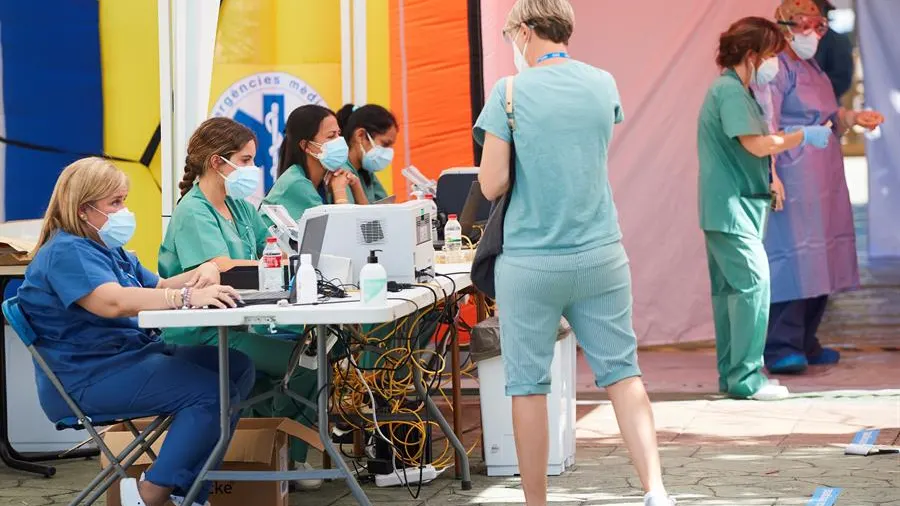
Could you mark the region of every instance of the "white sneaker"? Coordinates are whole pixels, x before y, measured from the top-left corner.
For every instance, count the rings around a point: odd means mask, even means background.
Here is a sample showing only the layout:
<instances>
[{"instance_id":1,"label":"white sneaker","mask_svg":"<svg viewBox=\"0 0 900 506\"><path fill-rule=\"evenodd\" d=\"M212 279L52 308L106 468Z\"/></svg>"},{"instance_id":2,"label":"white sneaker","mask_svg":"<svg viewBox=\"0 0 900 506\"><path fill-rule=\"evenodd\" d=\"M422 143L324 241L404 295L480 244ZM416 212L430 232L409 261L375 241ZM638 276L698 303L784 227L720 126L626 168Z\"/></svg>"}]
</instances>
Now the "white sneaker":
<instances>
[{"instance_id":1,"label":"white sneaker","mask_svg":"<svg viewBox=\"0 0 900 506\"><path fill-rule=\"evenodd\" d=\"M653 494L653 496L649 493L644 496L644 506L676 506L677 502L675 498L667 496L663 494Z\"/></svg>"},{"instance_id":2,"label":"white sneaker","mask_svg":"<svg viewBox=\"0 0 900 506\"><path fill-rule=\"evenodd\" d=\"M769 401L782 400L787 398L791 395L786 387L778 384L768 383L759 389L757 392L750 396L750 400Z\"/></svg>"},{"instance_id":3,"label":"white sneaker","mask_svg":"<svg viewBox=\"0 0 900 506\"><path fill-rule=\"evenodd\" d=\"M138 481L133 478L125 478L120 481L119 490L120 488L120 501L122 506L146 506L140 495L138 487Z\"/></svg>"},{"instance_id":4,"label":"white sneaker","mask_svg":"<svg viewBox=\"0 0 900 506\"><path fill-rule=\"evenodd\" d=\"M294 480L294 484L301 489L307 491L312 491L320 489L323 484L323 479L300 479L298 480ZM305 462L296 462L295 466L297 470L306 471L315 470L312 466Z\"/></svg>"},{"instance_id":5,"label":"white sneaker","mask_svg":"<svg viewBox=\"0 0 900 506\"><path fill-rule=\"evenodd\" d=\"M172 494L174 495L170 495L170 501L176 506L183 506L184 501L186 497L176 495ZM192 506L211 506L208 500L204 505L194 502ZM142 473L140 477L140 481L146 481L145 474L146 473ZM122 505L125 506L130 503L126 503L124 499L124 493L123 496ZM128 479L135 482L135 490L137 490L137 482L132 478ZM122 493L122 484L120 484L120 493ZM144 503L141 501L141 506ZM123 480L124 485L125 480ZM140 497L138 493L138 498Z\"/></svg>"}]
</instances>

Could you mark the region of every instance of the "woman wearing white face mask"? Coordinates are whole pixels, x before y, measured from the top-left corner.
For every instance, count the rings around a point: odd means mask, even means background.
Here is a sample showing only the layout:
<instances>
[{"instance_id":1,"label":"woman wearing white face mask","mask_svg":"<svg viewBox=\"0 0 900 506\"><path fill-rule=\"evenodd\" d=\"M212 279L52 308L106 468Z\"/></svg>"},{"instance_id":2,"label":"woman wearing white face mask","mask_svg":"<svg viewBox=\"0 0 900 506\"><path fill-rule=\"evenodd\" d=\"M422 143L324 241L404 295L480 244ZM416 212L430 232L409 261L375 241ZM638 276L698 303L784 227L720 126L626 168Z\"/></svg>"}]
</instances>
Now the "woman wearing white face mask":
<instances>
[{"instance_id":1,"label":"woman wearing white face mask","mask_svg":"<svg viewBox=\"0 0 900 506\"><path fill-rule=\"evenodd\" d=\"M839 352L821 346L816 335L830 294L855 289L859 284L852 210L845 178L840 136L854 125L872 130L885 120L881 114L871 111L850 111L838 106L830 80L813 59L821 36L828 28L827 22L813 0L783 0L774 17L791 44L779 55L780 72L768 86L758 88L758 97L770 96L768 102L763 100L771 129L789 131L819 125L829 125L828 145L823 151L805 145L779 155L774 162L786 195L783 212L774 214L769 221L765 242L771 276L771 305L765 356L766 367L773 373L797 373L805 371L809 365L835 364L839 359Z\"/></svg>"},{"instance_id":2,"label":"woman wearing white face mask","mask_svg":"<svg viewBox=\"0 0 900 506\"><path fill-rule=\"evenodd\" d=\"M338 124L350 149L346 168L359 175L362 186L370 203L376 202L387 198L388 194L375 174L387 168L393 160L394 152L393 146L396 141L398 133L398 124L393 114L382 106L370 104L359 107L347 103L337 114Z\"/></svg>"},{"instance_id":3,"label":"woman wearing white face mask","mask_svg":"<svg viewBox=\"0 0 900 506\"><path fill-rule=\"evenodd\" d=\"M191 306L233 307L238 296L232 288L218 285L220 272L213 265L201 262L194 270L166 278L157 277L122 247L135 233L134 215L124 206L130 188L127 176L107 160L87 157L68 166L59 177L49 203L37 247L18 294L22 309L39 338L35 344L51 369L88 416L99 417L128 413L169 414L176 415L157 459L140 482L130 478L121 481L120 488L123 506L162 506L173 495L184 495L219 439L217 349L209 346L167 346L156 333L138 326L136 317L139 311L173 309ZM243 353L230 352L232 401L246 400L255 380L254 365ZM40 369L36 372L41 405L50 420L59 421L73 414ZM202 504L210 493L208 484L197 499Z\"/></svg>"},{"instance_id":4,"label":"woman wearing white face mask","mask_svg":"<svg viewBox=\"0 0 900 506\"><path fill-rule=\"evenodd\" d=\"M159 253L159 272L165 276L175 275L208 261L224 270L235 264L255 265L265 246L268 229L256 208L244 199L254 193L262 178L261 171L253 165L257 143L254 134L244 126L228 118L211 118L202 123L192 135L188 144L184 178L179 185L183 196L175 208ZM275 382L284 377L295 343L252 332L233 330L229 334L229 346L242 351L252 359L258 372ZM287 417L309 426L314 418L313 411L288 399L279 397L253 407L258 416ZM219 339L215 328L197 329L167 329L163 334L165 341L178 344L216 344ZM290 384L292 390L314 402L317 382L314 372L301 367ZM307 444L295 439L292 443L293 461L304 467L306 462ZM304 480L299 484L305 488L316 488L321 485L321 480Z\"/></svg>"},{"instance_id":5,"label":"woman wearing white face mask","mask_svg":"<svg viewBox=\"0 0 900 506\"><path fill-rule=\"evenodd\" d=\"M283 205L294 219L299 219L306 209L325 204L367 204L368 200L358 176L346 167L349 149L342 135L335 115L329 108L311 104L296 108L289 116L286 122L284 136L280 151L276 182L263 201L264 204Z\"/></svg>"}]
</instances>

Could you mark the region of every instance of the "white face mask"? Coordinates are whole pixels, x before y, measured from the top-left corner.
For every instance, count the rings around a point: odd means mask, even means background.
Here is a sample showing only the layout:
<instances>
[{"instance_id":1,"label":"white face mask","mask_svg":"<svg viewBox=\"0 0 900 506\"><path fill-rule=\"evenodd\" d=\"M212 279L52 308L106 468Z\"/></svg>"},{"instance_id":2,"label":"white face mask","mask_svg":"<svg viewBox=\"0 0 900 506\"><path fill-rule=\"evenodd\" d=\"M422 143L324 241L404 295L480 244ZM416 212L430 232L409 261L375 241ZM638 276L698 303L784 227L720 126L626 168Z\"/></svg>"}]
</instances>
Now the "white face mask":
<instances>
[{"instance_id":1,"label":"white face mask","mask_svg":"<svg viewBox=\"0 0 900 506\"><path fill-rule=\"evenodd\" d=\"M514 64L518 72L521 72L525 69L529 67L529 65L524 55L527 51L527 47L528 43L525 43L522 50L519 49L516 43L519 35L517 34L515 38L512 43L512 45L514 56Z\"/></svg>"},{"instance_id":2,"label":"white face mask","mask_svg":"<svg viewBox=\"0 0 900 506\"><path fill-rule=\"evenodd\" d=\"M775 79L779 71L779 61L777 57L771 57L764 60L756 70L753 79L755 84L760 85L766 85Z\"/></svg>"},{"instance_id":3,"label":"white face mask","mask_svg":"<svg viewBox=\"0 0 900 506\"><path fill-rule=\"evenodd\" d=\"M799 58L806 60L814 57L817 51L819 40L819 36L813 32L808 34L794 34L791 43L792 48Z\"/></svg>"}]
</instances>

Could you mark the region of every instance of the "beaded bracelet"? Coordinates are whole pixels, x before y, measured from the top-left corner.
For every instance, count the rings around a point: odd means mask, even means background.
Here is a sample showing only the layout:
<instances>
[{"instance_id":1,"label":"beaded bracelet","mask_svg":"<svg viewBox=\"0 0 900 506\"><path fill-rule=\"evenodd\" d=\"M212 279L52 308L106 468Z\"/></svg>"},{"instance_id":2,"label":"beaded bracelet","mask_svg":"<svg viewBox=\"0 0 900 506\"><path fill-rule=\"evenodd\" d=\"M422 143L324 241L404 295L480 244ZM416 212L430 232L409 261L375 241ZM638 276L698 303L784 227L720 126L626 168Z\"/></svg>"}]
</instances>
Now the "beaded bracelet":
<instances>
[{"instance_id":1,"label":"beaded bracelet","mask_svg":"<svg viewBox=\"0 0 900 506\"><path fill-rule=\"evenodd\" d=\"M191 309L191 297L192 289L188 287L184 287L182 290L182 309Z\"/></svg>"}]
</instances>

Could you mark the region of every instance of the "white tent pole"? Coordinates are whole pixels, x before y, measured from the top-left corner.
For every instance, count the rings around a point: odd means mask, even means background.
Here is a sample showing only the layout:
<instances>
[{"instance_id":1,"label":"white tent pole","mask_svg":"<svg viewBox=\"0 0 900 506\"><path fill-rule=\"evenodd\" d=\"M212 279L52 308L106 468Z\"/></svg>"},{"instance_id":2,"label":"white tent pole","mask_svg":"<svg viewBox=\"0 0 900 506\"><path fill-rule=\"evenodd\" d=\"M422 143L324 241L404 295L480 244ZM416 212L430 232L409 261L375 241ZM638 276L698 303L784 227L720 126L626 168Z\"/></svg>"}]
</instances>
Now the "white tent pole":
<instances>
[{"instance_id":1,"label":"white tent pole","mask_svg":"<svg viewBox=\"0 0 900 506\"><path fill-rule=\"evenodd\" d=\"M177 185L173 180L172 166L173 168L173 102L171 36L170 0L158 0L158 29L159 51L160 99L160 117L161 133L160 148L161 160L162 226L164 235L173 207L173 183L177 189Z\"/></svg>"},{"instance_id":2,"label":"white tent pole","mask_svg":"<svg viewBox=\"0 0 900 506\"><path fill-rule=\"evenodd\" d=\"M366 0L353 0L353 72L353 100L355 104L361 106L367 103L367 74L366 41L367 37L366 22Z\"/></svg>"},{"instance_id":3,"label":"white tent pole","mask_svg":"<svg viewBox=\"0 0 900 506\"><path fill-rule=\"evenodd\" d=\"M175 203L180 196L178 183L182 178L187 141L192 132L208 115L209 102L219 5L218 0L159 0L160 75L161 93L161 136L163 192L162 203L164 232Z\"/></svg>"},{"instance_id":4,"label":"white tent pole","mask_svg":"<svg viewBox=\"0 0 900 506\"><path fill-rule=\"evenodd\" d=\"M351 102L353 96L352 92L353 88L353 56L352 52L353 48L352 44L351 7L350 0L340 0L340 18L341 40L341 80L342 102L338 107Z\"/></svg>"}]
</instances>

